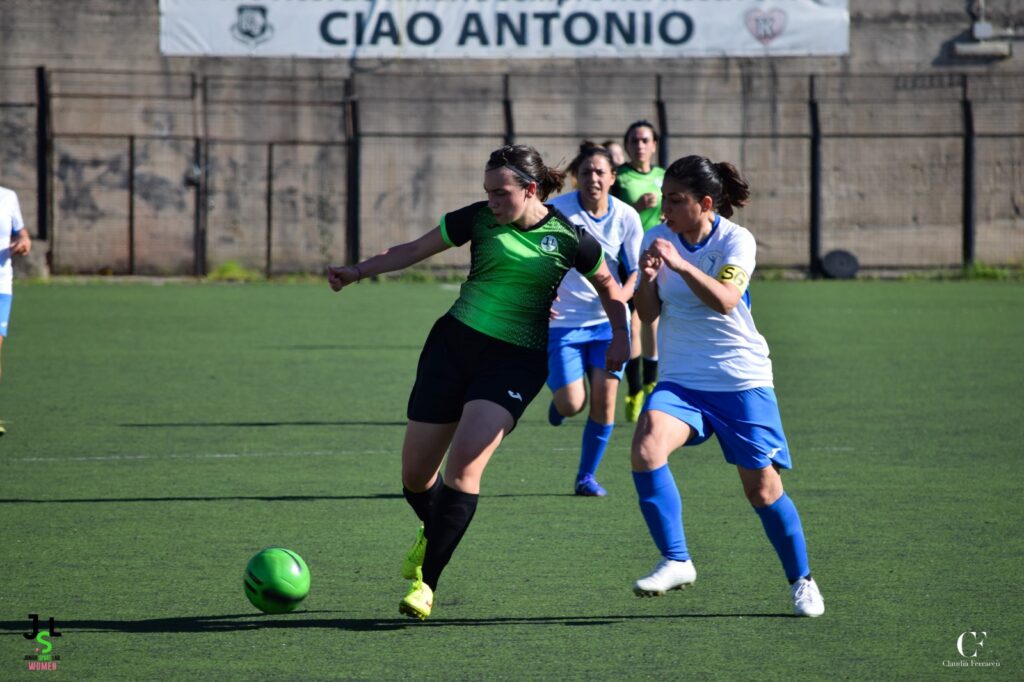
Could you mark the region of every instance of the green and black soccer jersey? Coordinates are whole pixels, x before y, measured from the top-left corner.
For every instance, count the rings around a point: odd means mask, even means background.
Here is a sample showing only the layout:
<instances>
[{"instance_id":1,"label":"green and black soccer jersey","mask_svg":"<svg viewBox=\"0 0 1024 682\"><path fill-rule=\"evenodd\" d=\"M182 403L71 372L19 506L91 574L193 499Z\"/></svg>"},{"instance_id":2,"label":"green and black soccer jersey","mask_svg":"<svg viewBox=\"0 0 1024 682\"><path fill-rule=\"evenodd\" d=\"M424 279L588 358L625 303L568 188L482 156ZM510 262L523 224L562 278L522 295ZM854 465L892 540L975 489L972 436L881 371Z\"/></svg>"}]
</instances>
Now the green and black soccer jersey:
<instances>
[{"instance_id":1,"label":"green and black soccer jersey","mask_svg":"<svg viewBox=\"0 0 1024 682\"><path fill-rule=\"evenodd\" d=\"M525 230L513 224L499 224L485 202L479 202L445 215L440 222L441 236L450 246L459 246L471 241L471 265L468 277L461 287L460 296L448 313L468 326L482 333L522 347L546 351L550 309L560 283L568 270L573 267L586 276L593 275L603 262L602 248L595 238L550 206L547 218Z\"/></svg>"},{"instance_id":2,"label":"green and black soccer jersey","mask_svg":"<svg viewBox=\"0 0 1024 682\"><path fill-rule=\"evenodd\" d=\"M639 172L627 163L618 167L616 181L612 189L614 196L634 207L641 196L648 193L655 193L658 199L657 205L639 211L644 231L648 230L662 222L661 197L661 189L665 173L664 169L656 166L646 173Z\"/></svg>"}]
</instances>

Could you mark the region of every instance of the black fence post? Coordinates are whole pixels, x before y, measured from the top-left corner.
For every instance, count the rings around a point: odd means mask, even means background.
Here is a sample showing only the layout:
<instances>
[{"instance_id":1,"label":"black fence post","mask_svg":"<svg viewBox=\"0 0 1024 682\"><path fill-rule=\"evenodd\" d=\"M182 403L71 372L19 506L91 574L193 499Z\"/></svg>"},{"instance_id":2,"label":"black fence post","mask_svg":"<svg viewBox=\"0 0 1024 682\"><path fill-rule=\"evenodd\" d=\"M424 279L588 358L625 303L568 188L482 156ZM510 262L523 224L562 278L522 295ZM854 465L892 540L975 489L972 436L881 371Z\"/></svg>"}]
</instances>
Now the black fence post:
<instances>
[{"instance_id":1,"label":"black fence post","mask_svg":"<svg viewBox=\"0 0 1024 682\"><path fill-rule=\"evenodd\" d=\"M208 154L208 141L197 136L194 140L194 154L195 202L194 233L193 239L194 257L193 274L197 277L203 277L206 273L206 213L208 206L208 174L207 170Z\"/></svg>"},{"instance_id":2,"label":"black fence post","mask_svg":"<svg viewBox=\"0 0 1024 682\"><path fill-rule=\"evenodd\" d=\"M658 145L658 165L663 168L667 168L670 163L670 154L668 138L669 135L667 109L663 99L662 86L662 77L660 74L656 76L656 110L658 121L660 142Z\"/></svg>"},{"instance_id":3,"label":"black fence post","mask_svg":"<svg viewBox=\"0 0 1024 682\"><path fill-rule=\"evenodd\" d=\"M810 80L809 114L811 135L810 142L810 211L809 252L809 276L814 279L821 276L822 188L822 161L821 154L822 136L820 124L820 118L815 86L815 76L811 75Z\"/></svg>"},{"instance_id":4,"label":"black fence post","mask_svg":"<svg viewBox=\"0 0 1024 682\"><path fill-rule=\"evenodd\" d=\"M974 265L975 261L976 231L976 134L974 122L973 109L968 90L968 77L964 73L962 87L963 145L963 164L962 243L962 265L966 269Z\"/></svg>"},{"instance_id":5,"label":"black fence post","mask_svg":"<svg viewBox=\"0 0 1024 682\"><path fill-rule=\"evenodd\" d=\"M510 77L507 73L503 75L503 102L504 124L505 128L504 141L504 145L511 145L515 144L515 126L513 106L510 93Z\"/></svg>"},{"instance_id":6,"label":"black fence post","mask_svg":"<svg viewBox=\"0 0 1024 682\"><path fill-rule=\"evenodd\" d=\"M360 177L361 159L361 138L358 100L355 84L355 75L346 80L346 97L345 104L348 145L346 176L346 259L349 264L357 264L361 259L360 195L361 187Z\"/></svg>"},{"instance_id":7,"label":"black fence post","mask_svg":"<svg viewBox=\"0 0 1024 682\"><path fill-rule=\"evenodd\" d=\"M273 227L273 205L274 183L273 169L274 165L274 143L270 141L267 145L267 165L266 170L267 174L266 205L266 244L265 267L265 275L268 279L272 273L272 249Z\"/></svg>"},{"instance_id":8,"label":"black fence post","mask_svg":"<svg viewBox=\"0 0 1024 682\"><path fill-rule=\"evenodd\" d=\"M201 136L194 138L194 163L192 177L196 184L195 200L196 206L194 228L194 258L193 275L200 278L207 274L207 234L209 203L209 132L208 85L206 75L197 81L193 73L192 80L192 97L199 97L202 116Z\"/></svg>"},{"instance_id":9,"label":"black fence post","mask_svg":"<svg viewBox=\"0 0 1024 682\"><path fill-rule=\"evenodd\" d=\"M128 199L128 275L134 275L136 258L135 201L136 137L131 134L128 139L128 167L127 171Z\"/></svg>"},{"instance_id":10,"label":"black fence post","mask_svg":"<svg viewBox=\"0 0 1024 682\"><path fill-rule=\"evenodd\" d=\"M48 77L45 66L37 66L36 71L36 161L37 183L37 216L36 235L39 240L45 241L49 238L50 174L50 107Z\"/></svg>"}]
</instances>

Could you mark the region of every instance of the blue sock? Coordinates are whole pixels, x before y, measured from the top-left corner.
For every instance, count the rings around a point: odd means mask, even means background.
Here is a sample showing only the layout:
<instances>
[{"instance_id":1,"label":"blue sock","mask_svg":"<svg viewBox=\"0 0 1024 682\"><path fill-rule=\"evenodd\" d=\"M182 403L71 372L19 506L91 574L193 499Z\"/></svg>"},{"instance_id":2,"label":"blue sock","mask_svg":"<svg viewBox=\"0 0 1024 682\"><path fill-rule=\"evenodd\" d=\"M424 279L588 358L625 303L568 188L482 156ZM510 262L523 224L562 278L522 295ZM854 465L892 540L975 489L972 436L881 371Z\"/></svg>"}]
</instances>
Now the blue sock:
<instances>
[{"instance_id":1,"label":"blue sock","mask_svg":"<svg viewBox=\"0 0 1024 682\"><path fill-rule=\"evenodd\" d=\"M690 560L685 538L682 516L682 501L672 474L667 464L657 470L644 472L633 472L633 478L638 494L640 507L651 535L658 549L665 558L680 561Z\"/></svg>"},{"instance_id":2,"label":"blue sock","mask_svg":"<svg viewBox=\"0 0 1024 682\"><path fill-rule=\"evenodd\" d=\"M548 416L549 422L552 426L560 426L566 418L559 413L553 400L552 400L549 406Z\"/></svg>"},{"instance_id":3,"label":"blue sock","mask_svg":"<svg viewBox=\"0 0 1024 682\"><path fill-rule=\"evenodd\" d=\"M598 424L588 417L583 431L580 462L577 477L579 479L587 475L595 475L606 450L612 432L615 424Z\"/></svg>"},{"instance_id":4,"label":"blue sock","mask_svg":"<svg viewBox=\"0 0 1024 682\"><path fill-rule=\"evenodd\" d=\"M792 582L810 573L804 534L797 508L787 494L783 493L781 497L768 507L753 507L763 524L766 533L781 561L788 580Z\"/></svg>"}]
</instances>

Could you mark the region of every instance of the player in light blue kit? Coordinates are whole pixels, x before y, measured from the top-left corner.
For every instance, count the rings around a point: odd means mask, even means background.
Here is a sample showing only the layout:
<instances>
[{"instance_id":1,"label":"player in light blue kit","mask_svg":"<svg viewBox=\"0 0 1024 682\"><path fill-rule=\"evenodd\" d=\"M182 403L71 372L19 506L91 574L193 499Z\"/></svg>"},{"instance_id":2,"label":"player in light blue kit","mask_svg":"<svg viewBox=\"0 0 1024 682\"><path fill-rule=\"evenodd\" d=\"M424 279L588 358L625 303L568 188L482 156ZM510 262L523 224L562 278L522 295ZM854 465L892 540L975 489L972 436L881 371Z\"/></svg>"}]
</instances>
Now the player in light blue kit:
<instances>
[{"instance_id":1,"label":"player in light blue kit","mask_svg":"<svg viewBox=\"0 0 1024 682\"><path fill-rule=\"evenodd\" d=\"M590 411L583 431L580 460L574 490L580 496L604 496L608 493L596 480L595 475L613 431L617 391L623 371L611 371L605 368L605 354L613 336L613 331L596 290L580 273L570 270L560 284L552 309L548 345L548 385L554 394L549 410L549 421L557 427L567 417L582 412L587 403L586 375L590 389ZM633 292L643 232L638 211L608 194L617 176L611 154L605 147L585 141L569 167L577 182L578 190L558 197L549 202L572 223L586 230L600 243L612 274L617 276L620 261L629 275L623 286L624 291Z\"/></svg>"},{"instance_id":2,"label":"player in light blue kit","mask_svg":"<svg viewBox=\"0 0 1024 682\"><path fill-rule=\"evenodd\" d=\"M676 161L666 170L662 206L665 223L648 231L644 238L638 289L633 300L642 321L660 318L658 345L661 356L659 381L645 404L632 442L631 461L642 514L663 559L648 576L634 582L634 591L641 596L654 596L692 584L697 576L685 541L680 494L667 462L671 453L683 445L698 445L716 433L726 461L736 466L746 496L780 559L791 588L794 612L798 616L818 616L824 613L824 602L811 574L801 521L794 503L784 491L779 471L791 467L790 453L782 427L767 344L754 325L747 287L755 266L756 241L747 229L729 220L733 207L747 204L750 189L731 163L713 163L705 157L689 156Z\"/></svg>"}]
</instances>

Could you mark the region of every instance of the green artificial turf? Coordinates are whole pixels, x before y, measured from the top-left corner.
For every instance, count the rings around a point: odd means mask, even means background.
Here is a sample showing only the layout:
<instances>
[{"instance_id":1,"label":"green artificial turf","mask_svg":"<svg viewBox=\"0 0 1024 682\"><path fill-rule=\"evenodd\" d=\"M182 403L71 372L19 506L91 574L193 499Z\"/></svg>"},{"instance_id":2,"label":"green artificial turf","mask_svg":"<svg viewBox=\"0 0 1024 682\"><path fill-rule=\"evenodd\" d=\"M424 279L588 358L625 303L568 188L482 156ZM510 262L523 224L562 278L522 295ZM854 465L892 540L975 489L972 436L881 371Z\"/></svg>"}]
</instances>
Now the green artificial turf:
<instances>
[{"instance_id":1,"label":"green artificial turf","mask_svg":"<svg viewBox=\"0 0 1024 682\"><path fill-rule=\"evenodd\" d=\"M0 585L0 680L32 676L96 680L241 679L759 679L1019 679L1024 676L1021 562L1024 557L1024 285L992 282L754 282L753 314L772 349L777 391L796 467L783 478L802 515L813 570L828 608L819 619L794 619L781 567L715 441L674 454L670 464L682 491L687 535L699 576L695 587L657 599L636 599L629 585L659 560L637 507L629 466L630 425L620 421L599 474L609 498L572 496L582 419L552 429L546 422L548 393L543 391L488 466L477 516L439 585L433 617L421 624L398 615L401 560L415 537L416 519L402 497L398 468L406 402L419 351L429 327L458 294L453 287L431 283L365 283L333 295L324 284L17 284L0 388L0 516L4 549ZM245 599L240 575L253 552L275 544L301 553L312 572L312 593L297 613L261 616ZM56 620L59 672L28 672L30 613ZM966 631L966 653L961 657L956 640Z\"/></svg>"}]
</instances>

